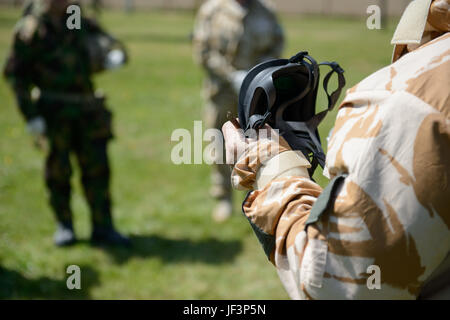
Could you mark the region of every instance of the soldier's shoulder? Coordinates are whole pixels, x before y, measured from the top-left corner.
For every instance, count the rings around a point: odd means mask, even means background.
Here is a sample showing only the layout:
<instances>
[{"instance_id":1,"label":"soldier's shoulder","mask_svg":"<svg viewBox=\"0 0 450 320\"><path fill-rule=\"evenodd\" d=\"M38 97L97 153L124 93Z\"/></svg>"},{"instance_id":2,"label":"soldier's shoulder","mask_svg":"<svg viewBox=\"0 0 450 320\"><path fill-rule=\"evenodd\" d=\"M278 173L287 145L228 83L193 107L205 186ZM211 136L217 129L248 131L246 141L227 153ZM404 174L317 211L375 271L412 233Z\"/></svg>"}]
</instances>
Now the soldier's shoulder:
<instances>
[{"instance_id":1,"label":"soldier's shoulder","mask_svg":"<svg viewBox=\"0 0 450 320\"><path fill-rule=\"evenodd\" d=\"M421 80L420 85L417 89L427 89L439 87L444 88L448 82L450 76L448 60L450 53L448 49L450 45L450 32L438 38L423 45L417 49L406 54L395 62L375 72L364 79L350 92L372 91L376 90L399 91L406 91L411 93L412 88ZM442 90L442 92L447 94L449 90ZM429 89L422 92L429 92Z\"/></svg>"},{"instance_id":2,"label":"soldier's shoulder","mask_svg":"<svg viewBox=\"0 0 450 320\"><path fill-rule=\"evenodd\" d=\"M26 15L21 18L17 23L15 27L15 34L19 39L25 43L30 43L37 34L42 32L43 27L41 24L39 17L29 14L31 15Z\"/></svg>"}]
</instances>

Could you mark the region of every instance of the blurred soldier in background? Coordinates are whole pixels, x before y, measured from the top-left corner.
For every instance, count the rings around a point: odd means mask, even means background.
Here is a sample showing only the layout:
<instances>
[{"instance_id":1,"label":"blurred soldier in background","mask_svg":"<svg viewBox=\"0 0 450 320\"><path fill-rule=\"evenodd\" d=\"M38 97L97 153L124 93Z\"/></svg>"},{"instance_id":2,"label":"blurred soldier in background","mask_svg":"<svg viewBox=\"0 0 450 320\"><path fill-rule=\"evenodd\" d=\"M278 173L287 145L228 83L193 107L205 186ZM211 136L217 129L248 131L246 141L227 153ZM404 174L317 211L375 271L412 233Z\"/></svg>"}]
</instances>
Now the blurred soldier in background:
<instances>
[{"instance_id":1,"label":"blurred soldier in background","mask_svg":"<svg viewBox=\"0 0 450 320\"><path fill-rule=\"evenodd\" d=\"M103 6L103 1L101 0L92 0L92 8L94 12L94 13L97 17L100 13Z\"/></svg>"},{"instance_id":2,"label":"blurred soldier in background","mask_svg":"<svg viewBox=\"0 0 450 320\"><path fill-rule=\"evenodd\" d=\"M276 267L281 280L290 296L295 299L450 299L450 293L450 32L450 0L414 0L406 9L393 37L394 50L393 63L371 75L349 90L340 107L328 149L325 172L333 179L324 190L311 179L306 168L311 165L304 156L291 150L284 139L246 139L230 121L223 126L228 159L232 159L235 151L244 150L238 157L232 173L233 183L236 188L255 190L249 193L242 209L252 225L269 259ZM270 159L261 159L265 147L281 152Z\"/></svg>"},{"instance_id":3,"label":"blurred soldier in background","mask_svg":"<svg viewBox=\"0 0 450 320\"><path fill-rule=\"evenodd\" d=\"M206 100L205 123L208 128L221 128L229 111L236 115L239 89L247 71L255 65L269 59L278 58L282 52L284 41L283 32L271 7L264 0L209 0L201 6L196 20L193 38L194 54L196 61L202 65L205 70L207 77L204 84L204 96ZM217 153L214 160L216 164L213 166L211 195L219 200L213 212L213 219L219 222L227 219L232 213L231 185L229 179L229 167L219 163L225 163Z\"/></svg>"},{"instance_id":4,"label":"blurred soldier in background","mask_svg":"<svg viewBox=\"0 0 450 320\"><path fill-rule=\"evenodd\" d=\"M110 175L107 152L107 141L112 138L111 125L111 113L104 105L104 97L94 92L93 84L90 78L93 72L121 65L126 61L125 51L117 49L109 50L116 42L92 21L81 17L81 29L69 30L66 24L67 17L66 10L74 1L64 0L35 0L27 4L25 13L18 23L14 37L12 51L6 63L4 74L13 87L20 110L27 122L27 130L39 141L48 141L49 150L46 162L45 180L50 194L50 204L56 215L58 227L54 237L55 244L59 246L69 245L76 241L72 223L72 213L70 207L70 198L71 192L70 179L72 172L70 160L70 153L74 152L81 168L83 188L91 211L93 228L91 239L93 244L128 245L130 241L114 229L111 213L111 204L109 187Z\"/></svg>"}]
</instances>

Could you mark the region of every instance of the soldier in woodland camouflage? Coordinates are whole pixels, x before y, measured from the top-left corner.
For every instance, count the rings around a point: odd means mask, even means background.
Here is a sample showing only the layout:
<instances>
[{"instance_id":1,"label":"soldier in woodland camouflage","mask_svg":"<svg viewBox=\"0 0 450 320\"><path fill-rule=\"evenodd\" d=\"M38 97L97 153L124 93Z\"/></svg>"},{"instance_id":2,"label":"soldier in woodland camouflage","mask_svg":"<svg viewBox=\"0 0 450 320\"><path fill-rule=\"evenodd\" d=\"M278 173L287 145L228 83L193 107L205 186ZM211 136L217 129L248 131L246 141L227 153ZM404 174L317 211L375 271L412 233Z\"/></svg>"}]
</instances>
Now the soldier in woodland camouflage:
<instances>
[{"instance_id":1,"label":"soldier in woodland camouflage","mask_svg":"<svg viewBox=\"0 0 450 320\"><path fill-rule=\"evenodd\" d=\"M73 244L76 240L72 223L72 213L70 207L70 196L71 192L70 179L72 173L70 154L74 152L81 168L83 188L91 211L93 228L91 240L99 244L128 245L129 240L114 230L111 214L111 204L109 187L110 173L107 152L107 141L112 138L111 125L111 113L105 106L103 97L95 94L91 76L93 72L102 68L93 65L89 53L87 37L93 33L104 33L93 21L82 18L80 30L69 30L66 26L66 9L73 1L53 0L34 0L27 5L23 16L17 24L11 53L5 65L4 74L12 86L21 112L27 122L27 129L37 138L45 137L48 141L49 150L46 162L45 179L50 195L50 204L56 215L58 227L54 240L58 246ZM37 95L31 94L38 91Z\"/></svg>"},{"instance_id":2,"label":"soldier in woodland camouflage","mask_svg":"<svg viewBox=\"0 0 450 320\"><path fill-rule=\"evenodd\" d=\"M310 179L307 169L309 162L302 154L291 150L282 137L279 144L272 139L246 139L230 121L223 126L228 159L233 159L235 150L243 150L236 161L232 174L232 183L236 188L251 190L243 205L243 210L261 241L268 258L276 267L281 280L290 296L295 299L450 299L450 293L450 68L450 0L415 0L407 7L398 26L392 42L395 46L392 64L371 75L349 90L340 107L329 145L325 172L337 185L336 193L323 192L322 188ZM268 149L281 151L269 159L258 158L261 150ZM376 270L380 271L378 289L371 288L369 279ZM265 177L261 172L269 172Z\"/></svg>"},{"instance_id":3,"label":"soldier in woodland camouflage","mask_svg":"<svg viewBox=\"0 0 450 320\"><path fill-rule=\"evenodd\" d=\"M237 96L242 81L247 71L255 65L266 60L279 57L283 48L283 32L272 9L264 0L210 0L202 5L197 16L193 38L194 54L196 61L203 66L207 77L204 84L204 97L206 101L205 122L207 127L220 129L227 120L226 116L229 111L236 115L237 109ZM212 217L217 221L223 221L231 215L231 186L229 182L229 166L219 164L224 162L216 155L214 160L216 164L213 168L211 194L219 200Z\"/></svg>"}]
</instances>

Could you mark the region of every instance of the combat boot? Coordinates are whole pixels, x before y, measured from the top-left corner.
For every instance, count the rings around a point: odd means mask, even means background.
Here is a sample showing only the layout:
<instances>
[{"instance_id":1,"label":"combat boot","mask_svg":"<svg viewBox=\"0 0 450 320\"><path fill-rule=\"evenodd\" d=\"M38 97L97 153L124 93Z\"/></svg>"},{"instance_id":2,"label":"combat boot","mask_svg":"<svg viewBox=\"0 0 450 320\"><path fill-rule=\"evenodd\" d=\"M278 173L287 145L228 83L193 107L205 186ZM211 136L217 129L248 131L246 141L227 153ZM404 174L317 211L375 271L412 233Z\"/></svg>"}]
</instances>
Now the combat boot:
<instances>
[{"instance_id":1,"label":"combat boot","mask_svg":"<svg viewBox=\"0 0 450 320\"><path fill-rule=\"evenodd\" d=\"M55 245L60 247L67 246L74 244L77 240L74 232L73 229L72 223L64 222L66 223L58 222L57 230L56 231L54 235L54 243Z\"/></svg>"},{"instance_id":2,"label":"combat boot","mask_svg":"<svg viewBox=\"0 0 450 320\"><path fill-rule=\"evenodd\" d=\"M94 226L94 228L91 237L91 244L97 246L115 246L130 247L131 245L129 238L121 234L117 231L111 226Z\"/></svg>"}]
</instances>

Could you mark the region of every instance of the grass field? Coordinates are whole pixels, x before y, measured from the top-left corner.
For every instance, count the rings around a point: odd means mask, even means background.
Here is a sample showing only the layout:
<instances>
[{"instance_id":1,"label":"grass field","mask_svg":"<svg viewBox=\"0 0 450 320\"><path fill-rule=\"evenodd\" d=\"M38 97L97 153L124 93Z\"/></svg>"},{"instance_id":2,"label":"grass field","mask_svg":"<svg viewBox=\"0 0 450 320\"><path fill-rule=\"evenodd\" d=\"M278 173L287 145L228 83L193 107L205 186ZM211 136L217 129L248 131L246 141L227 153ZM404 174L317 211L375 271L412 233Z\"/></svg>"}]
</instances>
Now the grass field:
<instances>
[{"instance_id":1,"label":"grass field","mask_svg":"<svg viewBox=\"0 0 450 320\"><path fill-rule=\"evenodd\" d=\"M123 69L97 76L96 83L109 95L108 105L113 110L116 139L109 145L113 174L112 187L115 221L119 229L131 236L134 246L132 250L119 249L104 250L90 247L86 241L90 233L89 215L79 183L79 171L75 172L73 179L74 191L72 202L76 232L83 241L74 247L63 249L55 248L52 243L55 222L48 206L42 171L44 155L33 147L10 91L4 80L0 81L0 298L125 299L287 299L274 268L267 260L249 225L240 212L240 203L245 195L235 192L235 214L230 221L220 225L214 224L209 216L215 202L208 197L209 169L207 165L176 166L171 163L170 154L174 144L170 140L172 131L177 128L193 129L193 121L202 118L202 102L200 94L202 73L192 60L189 38L194 17L192 12L166 12L155 11L130 14L107 12L102 15L101 22L127 44L131 58L130 64ZM372 31L367 29L364 20L294 16L280 16L287 35L286 57L304 49L320 61L336 59L346 71L348 88L374 71L389 63L391 52L389 41L392 34L393 22L386 30ZM13 26L20 14L18 10L0 8L0 61L4 61L10 45ZM66 266L76 264L81 267L82 289L69 291L66 287ZM320 127L322 136L326 136L334 121L333 112ZM324 186L327 181L318 174L316 179ZM323 95L319 101L324 105Z\"/></svg>"}]
</instances>

